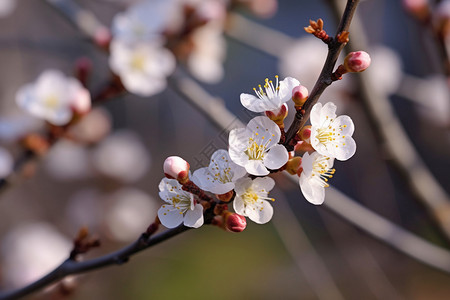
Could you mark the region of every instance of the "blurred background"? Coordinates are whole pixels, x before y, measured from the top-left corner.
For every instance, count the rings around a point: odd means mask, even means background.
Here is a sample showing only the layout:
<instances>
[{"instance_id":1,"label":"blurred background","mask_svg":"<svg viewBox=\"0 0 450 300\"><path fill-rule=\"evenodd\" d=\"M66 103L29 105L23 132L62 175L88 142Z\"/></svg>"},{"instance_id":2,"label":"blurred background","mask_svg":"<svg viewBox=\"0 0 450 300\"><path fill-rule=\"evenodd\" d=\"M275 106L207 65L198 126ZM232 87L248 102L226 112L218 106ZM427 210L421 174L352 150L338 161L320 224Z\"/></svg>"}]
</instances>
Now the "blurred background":
<instances>
[{"instance_id":1,"label":"blurred background","mask_svg":"<svg viewBox=\"0 0 450 300\"><path fill-rule=\"evenodd\" d=\"M63 288L34 294L27 299L290 299L450 299L450 275L415 261L353 227L323 207L310 205L302 196L299 186L277 174L277 185L271 194L275 199L273 220L264 226L250 222L243 233L229 233L211 225L189 231L135 256L127 263L67 279ZM12 185L1 191L0 206L0 288L5 289L17 288L43 275L67 257L73 239L81 226L88 226L90 232L100 238L102 245L88 253L87 258L114 251L135 240L154 219L162 202L158 195L158 185L163 176L162 165L166 156L179 155L186 159L193 170L207 165L214 149L227 148L227 134L213 125L207 118L181 96L170 82L162 92L145 97L136 93L119 93L100 103L72 129L70 140L63 138L35 163L26 164ZM238 96L277 74L295 77L311 91L326 56L327 45L303 32L309 21L324 18L326 31L333 36L337 25L328 1L270 0L234 1L231 9L217 20L207 13L207 20L215 26L215 34L206 34L178 43L184 36L170 35L175 46L169 47L179 64L174 74L191 78L220 101L244 123L254 117L241 106ZM97 46L109 35L78 30L56 7L83 8L98 18L98 22L110 28L114 17L138 1L115 0L39 1L2 0L0 18L0 146L16 160L23 149L19 141L28 133L46 132L46 123L18 109L14 96L20 87L35 80L46 69L56 69L71 77L86 64L91 66L87 86L94 98L111 79L108 54ZM432 31L408 13L401 1L362 0L357 10L368 48L373 60L368 75L377 94L388 98L412 143L441 186L450 194L450 103L448 82ZM358 151L348 162L335 162L336 173L332 185L369 209L433 243L448 248L447 242L409 188L401 174L389 163L390 157L374 132L359 94L357 74L350 74L331 86L321 98L322 102L334 101L338 106L338 114L349 114L355 122ZM194 8L205 1L181 1L171 4L186 8L186 2ZM92 18L78 15L81 24L92 24ZM167 15L169 24L180 22L172 15Z\"/></svg>"}]
</instances>

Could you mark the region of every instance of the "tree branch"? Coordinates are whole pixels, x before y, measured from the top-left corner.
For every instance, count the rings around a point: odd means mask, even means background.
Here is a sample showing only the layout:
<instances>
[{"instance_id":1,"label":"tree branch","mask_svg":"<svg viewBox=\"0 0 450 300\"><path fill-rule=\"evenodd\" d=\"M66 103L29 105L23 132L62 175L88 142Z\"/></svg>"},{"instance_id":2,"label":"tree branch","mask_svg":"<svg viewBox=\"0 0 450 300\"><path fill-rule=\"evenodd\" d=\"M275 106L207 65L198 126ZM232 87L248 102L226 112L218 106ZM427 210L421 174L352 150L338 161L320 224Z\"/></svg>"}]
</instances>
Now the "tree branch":
<instances>
[{"instance_id":1,"label":"tree branch","mask_svg":"<svg viewBox=\"0 0 450 300\"><path fill-rule=\"evenodd\" d=\"M15 290L3 292L0 292L0 300L7 300L18 299L21 297L28 295L49 285L67 276L86 272L113 265L120 265L129 261L130 258L137 253L149 248L177 235L190 229L191 228L181 225L173 229L167 230L159 234L149 238L143 234L141 237L131 244L119 250L109 254L96 258L80 262L69 259L66 260L52 271L38 280L22 288Z\"/></svg>"},{"instance_id":2,"label":"tree branch","mask_svg":"<svg viewBox=\"0 0 450 300\"><path fill-rule=\"evenodd\" d=\"M329 49L327 57L319 77L310 94L307 100L304 104L301 110L297 110L293 121L286 133L286 139L284 146L290 151L294 149L290 142L297 133L299 129L303 127L308 119L312 108L317 102L324 90L333 82L332 77L333 71L340 53L345 44L338 42L338 35L343 32L348 30L357 6L360 0L348 0L339 25L334 38L329 45Z\"/></svg>"}]
</instances>

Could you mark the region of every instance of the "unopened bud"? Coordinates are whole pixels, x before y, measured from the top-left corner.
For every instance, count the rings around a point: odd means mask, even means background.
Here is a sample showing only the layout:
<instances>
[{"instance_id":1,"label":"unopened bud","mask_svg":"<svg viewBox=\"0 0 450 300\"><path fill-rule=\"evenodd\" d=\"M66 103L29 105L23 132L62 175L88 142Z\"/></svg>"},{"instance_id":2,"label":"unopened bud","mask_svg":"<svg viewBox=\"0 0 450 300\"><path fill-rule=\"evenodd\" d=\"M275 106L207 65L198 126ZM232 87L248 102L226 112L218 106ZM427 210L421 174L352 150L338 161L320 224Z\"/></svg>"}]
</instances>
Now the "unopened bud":
<instances>
[{"instance_id":1,"label":"unopened bud","mask_svg":"<svg viewBox=\"0 0 450 300\"><path fill-rule=\"evenodd\" d=\"M302 159L301 157L297 156L298 157L294 157L289 160L288 161L286 165L286 169L285 169L289 174L293 175L297 174L299 169L301 165Z\"/></svg>"},{"instance_id":2,"label":"unopened bud","mask_svg":"<svg viewBox=\"0 0 450 300\"><path fill-rule=\"evenodd\" d=\"M347 55L344 61L344 67L346 68L347 72L361 72L368 68L371 62L371 59L368 53L363 51L358 51L356 52L352 52Z\"/></svg>"},{"instance_id":3,"label":"unopened bud","mask_svg":"<svg viewBox=\"0 0 450 300\"><path fill-rule=\"evenodd\" d=\"M176 156L170 156L164 161L163 170L164 168L164 173L167 178L173 179L177 179L181 184L186 183L189 179L189 171L190 167L189 163L180 157Z\"/></svg>"},{"instance_id":4,"label":"unopened bud","mask_svg":"<svg viewBox=\"0 0 450 300\"><path fill-rule=\"evenodd\" d=\"M280 108L276 110L271 111L267 111L265 112L266 116L276 123L277 125L281 126L285 125L283 124L284 120L288 114L288 107L286 103L282 104Z\"/></svg>"},{"instance_id":5,"label":"unopened bud","mask_svg":"<svg viewBox=\"0 0 450 300\"><path fill-rule=\"evenodd\" d=\"M230 213L225 216L225 228L227 231L234 232L241 232L245 229L247 224L246 222L246 218L243 216L239 215L235 213Z\"/></svg>"},{"instance_id":6,"label":"unopened bud","mask_svg":"<svg viewBox=\"0 0 450 300\"><path fill-rule=\"evenodd\" d=\"M310 143L311 131L311 127L309 124L308 126L304 126L298 133L298 138L299 136L300 140L305 142Z\"/></svg>"},{"instance_id":7,"label":"unopened bud","mask_svg":"<svg viewBox=\"0 0 450 300\"><path fill-rule=\"evenodd\" d=\"M90 94L88 90L84 88L82 88L77 91L72 100L71 105L72 110L77 114L83 115L90 111L91 107L91 99Z\"/></svg>"},{"instance_id":8,"label":"unopened bud","mask_svg":"<svg viewBox=\"0 0 450 300\"><path fill-rule=\"evenodd\" d=\"M296 106L300 107L303 106L303 105L307 99L309 94L307 88L301 85L294 87L292 91L292 100L294 101L295 105Z\"/></svg>"}]
</instances>

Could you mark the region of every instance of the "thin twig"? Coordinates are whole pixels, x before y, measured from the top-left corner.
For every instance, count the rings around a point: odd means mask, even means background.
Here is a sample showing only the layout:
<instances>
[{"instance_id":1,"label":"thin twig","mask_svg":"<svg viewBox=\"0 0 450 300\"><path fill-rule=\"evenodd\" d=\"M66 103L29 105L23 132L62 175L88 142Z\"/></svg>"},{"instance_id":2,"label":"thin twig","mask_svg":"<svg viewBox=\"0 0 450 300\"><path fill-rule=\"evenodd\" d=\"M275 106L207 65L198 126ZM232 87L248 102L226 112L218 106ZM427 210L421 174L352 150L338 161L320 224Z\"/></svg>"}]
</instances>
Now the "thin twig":
<instances>
[{"instance_id":1,"label":"thin twig","mask_svg":"<svg viewBox=\"0 0 450 300\"><path fill-rule=\"evenodd\" d=\"M327 57L319 77L310 94L307 100L303 105L301 110L297 110L293 121L286 133L286 140L284 144L290 151L294 147L289 143L297 133L299 129L303 127L308 119L312 108L317 102L324 90L333 82L332 77L333 71L340 53L345 44L338 41L338 35L345 31L348 31L351 22L359 0L348 0L334 39L329 44L329 49Z\"/></svg>"}]
</instances>

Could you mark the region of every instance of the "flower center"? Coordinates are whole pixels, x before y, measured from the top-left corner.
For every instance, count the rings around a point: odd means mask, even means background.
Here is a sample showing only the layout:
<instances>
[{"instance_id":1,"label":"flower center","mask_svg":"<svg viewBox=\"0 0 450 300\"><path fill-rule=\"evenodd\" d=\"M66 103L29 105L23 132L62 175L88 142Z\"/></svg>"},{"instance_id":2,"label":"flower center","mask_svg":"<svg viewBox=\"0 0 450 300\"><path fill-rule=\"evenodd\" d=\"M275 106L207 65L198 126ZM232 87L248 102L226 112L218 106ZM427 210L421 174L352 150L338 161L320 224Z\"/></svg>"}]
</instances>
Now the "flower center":
<instances>
[{"instance_id":1,"label":"flower center","mask_svg":"<svg viewBox=\"0 0 450 300\"><path fill-rule=\"evenodd\" d=\"M278 75L275 76L276 81L274 85L272 81L267 78L265 80L264 86L259 85L258 89L254 88L254 90L257 96L262 100L269 100L274 98L278 96L279 89L279 84Z\"/></svg>"},{"instance_id":2,"label":"flower center","mask_svg":"<svg viewBox=\"0 0 450 300\"><path fill-rule=\"evenodd\" d=\"M146 60L145 56L143 54L137 53L138 54L134 54L131 60L131 67L134 69L141 71L145 70L144 69L145 64Z\"/></svg>"},{"instance_id":3,"label":"flower center","mask_svg":"<svg viewBox=\"0 0 450 300\"><path fill-rule=\"evenodd\" d=\"M266 147L265 145L256 143L253 138L249 138L249 146L248 146L246 151L245 152L251 161L252 160L261 160L263 159Z\"/></svg>"},{"instance_id":4,"label":"flower center","mask_svg":"<svg viewBox=\"0 0 450 300\"><path fill-rule=\"evenodd\" d=\"M331 158L328 157L323 157L323 158L316 160L313 164L312 178L316 181L322 186L325 187L329 187L328 180L333 177L334 172L335 174L335 169L329 168L328 167L327 160Z\"/></svg>"},{"instance_id":5,"label":"flower center","mask_svg":"<svg viewBox=\"0 0 450 300\"><path fill-rule=\"evenodd\" d=\"M189 198L181 195L177 195L175 196L174 196L170 199L174 208L181 209L182 212L186 211L190 206L191 202Z\"/></svg>"},{"instance_id":6,"label":"flower center","mask_svg":"<svg viewBox=\"0 0 450 300\"><path fill-rule=\"evenodd\" d=\"M54 95L48 95L44 100L44 105L48 108L53 109L57 107L59 103L58 99L59 98Z\"/></svg>"},{"instance_id":7,"label":"flower center","mask_svg":"<svg viewBox=\"0 0 450 300\"><path fill-rule=\"evenodd\" d=\"M242 196L242 198L245 204L248 205L252 205L257 204L258 200L262 203L260 204L264 203L261 200L275 201L275 199L273 198L266 197L259 195L251 188L250 188L246 190L246 191ZM263 192L264 192L264 190L260 191ZM267 197L267 191L265 194L266 194Z\"/></svg>"},{"instance_id":8,"label":"flower center","mask_svg":"<svg viewBox=\"0 0 450 300\"><path fill-rule=\"evenodd\" d=\"M329 119L329 125L317 129L317 132L316 137L320 143L325 144L332 143L330 144L335 144L335 148L339 147L339 143L335 141L337 137L338 141L340 139L344 139L346 135L341 135L341 133L340 133L343 129L347 127L347 125L341 125L338 127L333 127L333 119ZM345 146L345 143L343 143L343 146ZM327 120L328 122L328 118L327 116Z\"/></svg>"}]
</instances>

